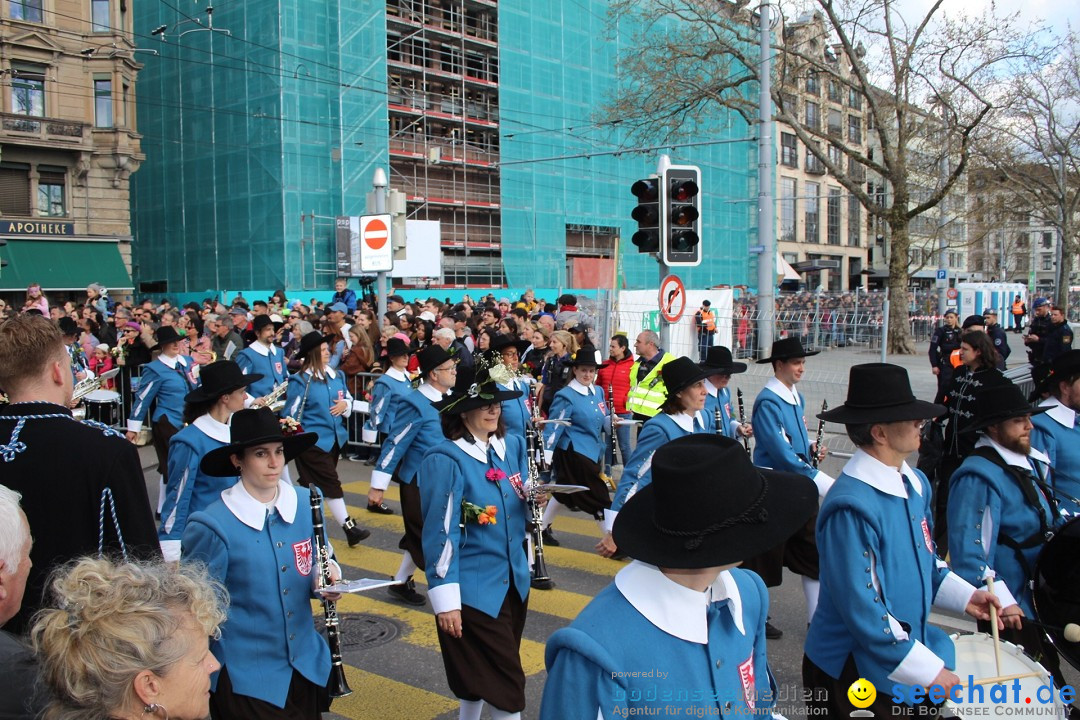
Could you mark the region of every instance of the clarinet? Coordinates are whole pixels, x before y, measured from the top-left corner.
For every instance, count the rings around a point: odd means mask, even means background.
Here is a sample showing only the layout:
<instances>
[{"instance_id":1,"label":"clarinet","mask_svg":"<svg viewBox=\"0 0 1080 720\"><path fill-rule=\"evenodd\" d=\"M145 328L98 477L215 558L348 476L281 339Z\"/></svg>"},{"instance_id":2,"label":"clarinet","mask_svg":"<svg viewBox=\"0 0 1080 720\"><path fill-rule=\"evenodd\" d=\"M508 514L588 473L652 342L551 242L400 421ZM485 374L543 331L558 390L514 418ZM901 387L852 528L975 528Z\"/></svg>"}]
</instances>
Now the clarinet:
<instances>
[{"instance_id":1,"label":"clarinet","mask_svg":"<svg viewBox=\"0 0 1080 720\"><path fill-rule=\"evenodd\" d=\"M324 622L331 656L332 666L327 686L330 697L335 698L347 696L353 692L347 682L343 666L338 615L335 602L322 597L321 601L324 614ZM310 502L318 566L318 585L322 588L331 584L329 551L324 534L324 522L320 494L313 490L310 494Z\"/></svg>"},{"instance_id":2,"label":"clarinet","mask_svg":"<svg viewBox=\"0 0 1080 720\"><path fill-rule=\"evenodd\" d=\"M527 427L526 432L528 455L528 482L527 503L531 519L531 532L533 543L533 557L532 581L543 584L552 583L546 567L542 534L543 514L539 504L536 500L536 496L540 490L539 473L535 459L537 448L537 430L533 427Z\"/></svg>"},{"instance_id":3,"label":"clarinet","mask_svg":"<svg viewBox=\"0 0 1080 720\"><path fill-rule=\"evenodd\" d=\"M816 441L815 445L816 449L812 457L812 467L816 469L823 458L820 451L822 444L825 422L824 420L819 420ZM827 400L823 400L821 413L823 413L828 410Z\"/></svg>"},{"instance_id":4,"label":"clarinet","mask_svg":"<svg viewBox=\"0 0 1080 720\"><path fill-rule=\"evenodd\" d=\"M615 465L616 441L616 414L614 410L614 396L613 383L609 383L608 390L610 418L610 435L609 439L610 443L611 464ZM610 476L605 475L601 472L601 476L612 490L616 489L615 484Z\"/></svg>"},{"instance_id":5,"label":"clarinet","mask_svg":"<svg viewBox=\"0 0 1080 720\"><path fill-rule=\"evenodd\" d=\"M724 436L723 427L724 426L722 412L719 403L718 404L714 411L715 435Z\"/></svg>"},{"instance_id":6,"label":"clarinet","mask_svg":"<svg viewBox=\"0 0 1080 720\"><path fill-rule=\"evenodd\" d=\"M540 411L540 399L539 385L537 385L537 391L533 395L533 400L531 409L532 421L532 426L534 434L533 445L529 450L530 456L530 462L533 466L539 463L539 471L544 473L547 469L543 454L540 450L540 443L536 442L539 424L542 419Z\"/></svg>"},{"instance_id":7,"label":"clarinet","mask_svg":"<svg viewBox=\"0 0 1080 720\"><path fill-rule=\"evenodd\" d=\"M743 395L741 388L736 390L737 396L738 408L740 421L740 425L746 425L746 420ZM743 439L744 447L749 455L751 452L749 436L744 436Z\"/></svg>"}]
</instances>

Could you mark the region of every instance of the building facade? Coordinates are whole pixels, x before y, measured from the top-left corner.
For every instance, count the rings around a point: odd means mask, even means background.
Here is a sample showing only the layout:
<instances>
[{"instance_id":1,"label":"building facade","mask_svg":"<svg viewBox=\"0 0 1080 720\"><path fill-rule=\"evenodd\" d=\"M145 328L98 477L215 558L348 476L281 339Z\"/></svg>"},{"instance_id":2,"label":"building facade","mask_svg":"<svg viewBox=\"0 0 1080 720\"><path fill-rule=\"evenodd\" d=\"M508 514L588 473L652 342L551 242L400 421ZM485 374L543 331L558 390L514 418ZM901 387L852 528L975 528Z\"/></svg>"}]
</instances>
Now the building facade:
<instances>
[{"instance_id":1,"label":"building facade","mask_svg":"<svg viewBox=\"0 0 1080 720\"><path fill-rule=\"evenodd\" d=\"M144 56L133 43L131 5L125 0L3 0L0 4L0 236L0 257L8 264L0 272L0 292L23 292L29 283L40 283L46 292L64 296L97 281L119 294L133 287L130 276L131 235L129 181L143 159L136 122L135 84Z\"/></svg>"}]
</instances>

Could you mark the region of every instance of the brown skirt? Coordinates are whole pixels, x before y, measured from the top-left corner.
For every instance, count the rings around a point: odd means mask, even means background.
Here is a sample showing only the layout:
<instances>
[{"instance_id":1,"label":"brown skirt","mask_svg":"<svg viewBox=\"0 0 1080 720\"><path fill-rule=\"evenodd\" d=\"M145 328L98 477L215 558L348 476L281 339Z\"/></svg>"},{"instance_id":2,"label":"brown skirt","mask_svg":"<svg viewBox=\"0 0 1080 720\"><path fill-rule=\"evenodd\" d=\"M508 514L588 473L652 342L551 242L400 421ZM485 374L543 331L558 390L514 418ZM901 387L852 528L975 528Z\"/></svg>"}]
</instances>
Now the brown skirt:
<instances>
[{"instance_id":1,"label":"brown skirt","mask_svg":"<svg viewBox=\"0 0 1080 720\"><path fill-rule=\"evenodd\" d=\"M600 478L601 468L600 463L575 452L571 443L565 450L555 449L552 466L555 482L562 484L574 484L586 486L588 490L570 494L554 493L553 497L561 504L573 510L578 510L589 514L598 519L603 519L603 511L611 506L610 487Z\"/></svg>"},{"instance_id":2,"label":"brown skirt","mask_svg":"<svg viewBox=\"0 0 1080 720\"><path fill-rule=\"evenodd\" d=\"M167 484L168 476L168 449L171 438L179 432L179 428L174 427L164 415L152 423L152 442L158 462L158 472L164 477Z\"/></svg>"},{"instance_id":3,"label":"brown skirt","mask_svg":"<svg viewBox=\"0 0 1080 720\"><path fill-rule=\"evenodd\" d=\"M523 603L511 579L507 595L496 619L468 606L462 605L462 638L454 638L437 629L448 686L457 698L472 701L482 700L504 712L521 712L525 707L525 676L520 657L520 647L527 611L527 598Z\"/></svg>"},{"instance_id":4,"label":"brown skirt","mask_svg":"<svg viewBox=\"0 0 1080 720\"><path fill-rule=\"evenodd\" d=\"M319 488L325 498L330 499L344 498L344 494L336 468L340 452L339 448L336 444L329 454L314 445L297 456L295 460L299 476L297 482L305 488L314 485Z\"/></svg>"},{"instance_id":5,"label":"brown skirt","mask_svg":"<svg viewBox=\"0 0 1080 720\"><path fill-rule=\"evenodd\" d=\"M392 480L400 483L399 492L402 515L405 533L399 543L399 548L408 551L414 563L421 569L425 568L422 545L422 517L420 493L417 478L412 484L402 483L395 471Z\"/></svg>"},{"instance_id":6,"label":"brown skirt","mask_svg":"<svg viewBox=\"0 0 1080 720\"><path fill-rule=\"evenodd\" d=\"M216 720L250 720L255 717L264 720L321 720L323 712L329 711L330 706L329 694L326 688L317 686L294 670L284 708L279 708L265 701L234 693L226 668L221 668L216 689L210 696L211 719Z\"/></svg>"},{"instance_id":7,"label":"brown skirt","mask_svg":"<svg viewBox=\"0 0 1080 720\"><path fill-rule=\"evenodd\" d=\"M756 572L768 587L776 587L782 583L784 566L795 573L815 580L819 578L819 560L816 542L815 529L818 513L815 509L813 516L789 538L783 543L767 551L744 562L741 567Z\"/></svg>"},{"instance_id":8,"label":"brown skirt","mask_svg":"<svg viewBox=\"0 0 1080 720\"><path fill-rule=\"evenodd\" d=\"M847 699L850 686L861 677L853 657L849 656L838 678L833 678L804 655L802 663L803 686L806 707L814 716L839 720L852 717L854 708ZM892 702L890 693L882 688L869 708L874 718L915 717L926 718L943 717L943 708L926 700L913 707L905 704Z\"/></svg>"}]
</instances>

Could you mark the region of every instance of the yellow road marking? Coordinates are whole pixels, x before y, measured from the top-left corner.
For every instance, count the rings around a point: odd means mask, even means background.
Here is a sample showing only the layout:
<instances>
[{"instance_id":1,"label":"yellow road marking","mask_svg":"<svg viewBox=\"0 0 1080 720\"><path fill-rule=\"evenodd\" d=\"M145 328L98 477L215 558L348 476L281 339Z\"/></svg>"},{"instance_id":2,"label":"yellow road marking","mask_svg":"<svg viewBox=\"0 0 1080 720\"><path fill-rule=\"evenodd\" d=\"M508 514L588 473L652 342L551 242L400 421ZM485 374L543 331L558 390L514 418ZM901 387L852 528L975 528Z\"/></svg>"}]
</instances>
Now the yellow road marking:
<instances>
[{"instance_id":1,"label":"yellow road marking","mask_svg":"<svg viewBox=\"0 0 1080 720\"><path fill-rule=\"evenodd\" d=\"M353 718L377 717L383 720L422 720L433 719L458 707L458 702L448 697L399 682L346 664L345 672L348 683L353 691L352 695L334 700L332 711L336 713Z\"/></svg>"}]
</instances>

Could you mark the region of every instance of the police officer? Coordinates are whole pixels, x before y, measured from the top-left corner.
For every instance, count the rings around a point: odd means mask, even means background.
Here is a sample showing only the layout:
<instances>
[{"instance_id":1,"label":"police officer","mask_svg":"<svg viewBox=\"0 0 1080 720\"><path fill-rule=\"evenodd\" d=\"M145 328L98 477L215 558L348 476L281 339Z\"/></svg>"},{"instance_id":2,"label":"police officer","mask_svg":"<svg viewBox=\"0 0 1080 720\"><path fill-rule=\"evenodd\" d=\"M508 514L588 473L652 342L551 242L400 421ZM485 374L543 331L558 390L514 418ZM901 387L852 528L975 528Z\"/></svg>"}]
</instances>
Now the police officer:
<instances>
[{"instance_id":1,"label":"police officer","mask_svg":"<svg viewBox=\"0 0 1080 720\"><path fill-rule=\"evenodd\" d=\"M1006 361L1011 351L1007 338L1005 329L998 322L998 311L992 307L984 311L984 330L992 341L995 349L999 356L996 367L1000 370L1006 370Z\"/></svg>"},{"instance_id":2,"label":"police officer","mask_svg":"<svg viewBox=\"0 0 1080 720\"><path fill-rule=\"evenodd\" d=\"M962 332L958 325L958 317L956 311L951 309L946 311L944 318L944 324L936 329L930 341L928 356L933 374L937 376L938 388L934 403L940 405L951 382L953 367L951 360L952 353L960 347L960 337Z\"/></svg>"},{"instance_id":3,"label":"police officer","mask_svg":"<svg viewBox=\"0 0 1080 720\"><path fill-rule=\"evenodd\" d=\"M1045 337L1042 359L1042 363L1051 363L1059 356L1065 352L1072 349L1073 333L1068 323L1064 309L1054 305L1049 313L1053 325Z\"/></svg>"},{"instance_id":4,"label":"police officer","mask_svg":"<svg viewBox=\"0 0 1080 720\"><path fill-rule=\"evenodd\" d=\"M1045 340L1052 328L1052 320L1050 316L1050 301L1045 298L1036 298L1032 305L1034 313L1028 325L1028 333L1024 338L1024 342L1028 347L1029 362L1033 365L1041 364L1044 352Z\"/></svg>"}]
</instances>

